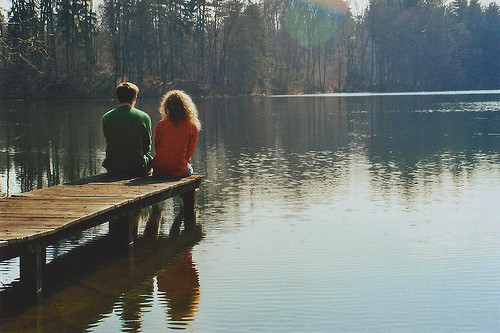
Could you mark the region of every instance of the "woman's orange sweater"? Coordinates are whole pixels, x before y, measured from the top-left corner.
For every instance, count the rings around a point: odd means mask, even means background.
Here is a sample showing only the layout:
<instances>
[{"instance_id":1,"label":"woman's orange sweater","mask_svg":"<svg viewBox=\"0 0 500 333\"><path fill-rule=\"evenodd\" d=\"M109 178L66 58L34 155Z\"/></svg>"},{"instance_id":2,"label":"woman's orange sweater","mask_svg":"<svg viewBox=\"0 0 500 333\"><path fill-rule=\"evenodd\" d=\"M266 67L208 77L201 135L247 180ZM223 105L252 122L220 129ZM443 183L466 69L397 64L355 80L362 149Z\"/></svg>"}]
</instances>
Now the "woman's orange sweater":
<instances>
[{"instance_id":1,"label":"woman's orange sweater","mask_svg":"<svg viewBox=\"0 0 500 333\"><path fill-rule=\"evenodd\" d=\"M154 138L155 152L153 162L153 175L164 175L172 177L181 177L186 175L188 171L188 164L194 151L197 139L198 133L197 127L192 123L188 121L180 121L176 124L168 118L160 120L154 131Z\"/></svg>"}]
</instances>

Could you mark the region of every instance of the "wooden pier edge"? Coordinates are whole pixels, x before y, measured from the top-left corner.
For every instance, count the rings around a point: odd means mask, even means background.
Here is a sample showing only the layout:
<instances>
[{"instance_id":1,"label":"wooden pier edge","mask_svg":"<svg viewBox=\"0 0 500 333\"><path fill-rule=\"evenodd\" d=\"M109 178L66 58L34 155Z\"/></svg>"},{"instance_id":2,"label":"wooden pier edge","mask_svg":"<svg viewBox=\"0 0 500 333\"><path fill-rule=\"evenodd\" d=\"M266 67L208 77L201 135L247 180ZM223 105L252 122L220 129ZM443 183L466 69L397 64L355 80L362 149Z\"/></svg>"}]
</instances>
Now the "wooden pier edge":
<instances>
[{"instance_id":1,"label":"wooden pier edge","mask_svg":"<svg viewBox=\"0 0 500 333\"><path fill-rule=\"evenodd\" d=\"M27 296L35 296L40 295L43 289L43 269L45 265L46 257L45 250L47 246L78 232L109 221L110 235L125 249L130 247L134 242L137 236L137 227L131 215L135 214L143 208L151 206L159 202L178 195L183 199L184 227L186 231L193 230L196 222L195 192L200 186L204 175L196 175L176 180L150 176L123 180L111 178L104 173L65 184L25 193L11 197L0 199L0 260L5 260L16 257L20 257L20 281ZM86 188L97 196L103 193L110 195L115 191L127 193L123 199L118 195L112 197L104 196L111 203L98 211L87 212L52 229L41 227L47 225L44 219L38 218L42 222L36 224L37 219L30 216L25 218L34 221L32 228L39 227L39 232L32 232L22 237L8 237L6 230L2 224L2 220L12 221L13 212L6 212L6 207L16 206L16 202L22 206L37 199L40 203L49 200L53 203L66 200L73 202L73 200L84 206L86 199L93 198L87 194L74 194L72 190L80 191ZM23 211L18 221L23 221ZM41 216L44 214L33 214ZM129 189L133 194L128 193ZM56 215L54 212L47 212Z\"/></svg>"}]
</instances>

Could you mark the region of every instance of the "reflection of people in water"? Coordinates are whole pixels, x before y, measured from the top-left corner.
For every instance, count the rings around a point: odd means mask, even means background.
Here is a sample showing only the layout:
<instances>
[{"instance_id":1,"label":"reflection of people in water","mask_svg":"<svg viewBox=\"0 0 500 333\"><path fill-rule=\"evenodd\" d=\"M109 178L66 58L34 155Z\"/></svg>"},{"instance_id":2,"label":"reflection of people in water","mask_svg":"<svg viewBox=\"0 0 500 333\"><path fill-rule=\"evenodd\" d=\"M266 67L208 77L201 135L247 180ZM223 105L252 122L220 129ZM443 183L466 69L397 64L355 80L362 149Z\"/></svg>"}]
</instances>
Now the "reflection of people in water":
<instances>
[{"instance_id":1,"label":"reflection of people in water","mask_svg":"<svg viewBox=\"0 0 500 333\"><path fill-rule=\"evenodd\" d=\"M160 297L164 298L168 306L169 321L173 324L181 324L192 320L197 307L199 296L199 284L197 272L192 261L191 251L184 246L175 246L175 239L182 243L182 238L178 238L180 235L179 225L182 223L183 215L181 210L174 220L169 234L171 238L170 244L177 255L174 257L167 253L167 258L171 259L171 263L167 265L157 274L158 288L160 292ZM125 329L134 332L139 331L142 327L142 315L145 311L145 308L151 307L151 301L154 290L153 278L149 283L140 284L129 291L125 292L122 298L122 310L121 315ZM158 233L163 211L160 205L153 205L148 217L143 235L143 240L149 240L154 243L154 240L158 239ZM145 259L140 254L139 248L135 254L140 258ZM164 242L161 249L166 250Z\"/></svg>"},{"instance_id":2,"label":"reflection of people in water","mask_svg":"<svg viewBox=\"0 0 500 333\"><path fill-rule=\"evenodd\" d=\"M168 305L168 309L169 321L173 322L186 321L192 321L198 305L199 295L199 284L198 273L192 260L191 248L183 253L167 267L158 273L157 279L159 291L163 292Z\"/></svg>"}]
</instances>

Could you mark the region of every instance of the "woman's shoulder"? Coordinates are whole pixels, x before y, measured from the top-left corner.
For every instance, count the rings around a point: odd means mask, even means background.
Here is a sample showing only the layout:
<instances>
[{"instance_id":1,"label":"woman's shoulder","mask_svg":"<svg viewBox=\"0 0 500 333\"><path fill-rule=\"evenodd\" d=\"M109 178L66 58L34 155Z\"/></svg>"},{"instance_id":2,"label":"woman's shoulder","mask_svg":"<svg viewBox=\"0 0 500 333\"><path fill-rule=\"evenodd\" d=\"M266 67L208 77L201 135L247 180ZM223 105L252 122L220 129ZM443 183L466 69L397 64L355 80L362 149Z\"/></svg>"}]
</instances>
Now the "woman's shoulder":
<instances>
[{"instance_id":1,"label":"woman's shoulder","mask_svg":"<svg viewBox=\"0 0 500 333\"><path fill-rule=\"evenodd\" d=\"M192 129L195 128L193 129L197 129L197 127L194 123L190 121L185 121L187 122L189 127Z\"/></svg>"},{"instance_id":2,"label":"woman's shoulder","mask_svg":"<svg viewBox=\"0 0 500 333\"><path fill-rule=\"evenodd\" d=\"M198 133L198 129L196 125L193 122L189 121L185 120L187 121L183 121L184 125L184 128L186 132L190 133L190 135L194 135Z\"/></svg>"}]
</instances>

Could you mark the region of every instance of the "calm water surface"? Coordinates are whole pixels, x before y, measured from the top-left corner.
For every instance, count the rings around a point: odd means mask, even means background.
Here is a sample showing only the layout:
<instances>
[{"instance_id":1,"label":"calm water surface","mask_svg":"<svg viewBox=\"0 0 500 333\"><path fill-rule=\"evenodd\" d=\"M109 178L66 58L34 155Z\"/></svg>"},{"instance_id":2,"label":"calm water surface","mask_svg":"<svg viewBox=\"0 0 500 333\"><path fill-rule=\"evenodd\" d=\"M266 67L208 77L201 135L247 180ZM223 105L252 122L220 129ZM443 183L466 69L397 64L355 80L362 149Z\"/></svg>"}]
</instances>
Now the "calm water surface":
<instances>
[{"instance_id":1,"label":"calm water surface","mask_svg":"<svg viewBox=\"0 0 500 333\"><path fill-rule=\"evenodd\" d=\"M1 302L13 310L0 315L0 332L20 331L59 332L154 332L178 329L195 332L498 332L500 323L500 94L421 95L221 98L196 100L204 127L193 158L195 170L207 176L198 195L200 233L177 236L171 234L180 202L169 199L156 208L142 210L140 236L132 257L106 250L107 226L98 227L48 248L47 259L53 277L39 306L20 306L6 295L19 278L17 258L0 264ZM0 158L1 196L6 196L101 172L105 148L99 118L114 105L112 100L93 102L68 101L57 103L4 102L0 112ZM156 100L140 100L138 106L150 114L155 125L159 118ZM157 222L158 232L149 231Z\"/></svg>"}]
</instances>

